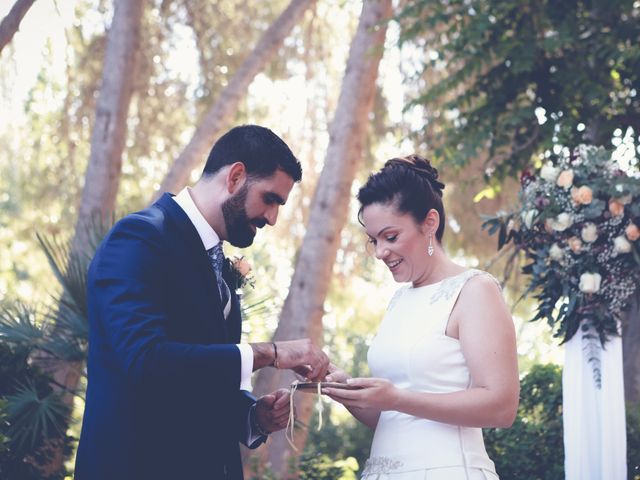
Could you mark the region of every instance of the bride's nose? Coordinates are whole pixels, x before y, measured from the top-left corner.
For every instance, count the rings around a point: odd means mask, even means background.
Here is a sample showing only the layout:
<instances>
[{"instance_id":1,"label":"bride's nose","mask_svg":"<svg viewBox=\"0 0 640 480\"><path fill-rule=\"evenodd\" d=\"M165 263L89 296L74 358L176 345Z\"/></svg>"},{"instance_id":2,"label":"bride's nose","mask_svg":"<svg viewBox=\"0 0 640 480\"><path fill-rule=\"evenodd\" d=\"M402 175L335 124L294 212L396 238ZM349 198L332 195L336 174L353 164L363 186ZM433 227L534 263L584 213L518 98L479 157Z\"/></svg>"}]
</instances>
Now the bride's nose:
<instances>
[{"instance_id":1,"label":"bride's nose","mask_svg":"<svg viewBox=\"0 0 640 480\"><path fill-rule=\"evenodd\" d=\"M376 248L376 250L375 255L376 253L376 258L382 260L388 256L389 254L390 253L388 248L384 247L382 248Z\"/></svg>"}]
</instances>

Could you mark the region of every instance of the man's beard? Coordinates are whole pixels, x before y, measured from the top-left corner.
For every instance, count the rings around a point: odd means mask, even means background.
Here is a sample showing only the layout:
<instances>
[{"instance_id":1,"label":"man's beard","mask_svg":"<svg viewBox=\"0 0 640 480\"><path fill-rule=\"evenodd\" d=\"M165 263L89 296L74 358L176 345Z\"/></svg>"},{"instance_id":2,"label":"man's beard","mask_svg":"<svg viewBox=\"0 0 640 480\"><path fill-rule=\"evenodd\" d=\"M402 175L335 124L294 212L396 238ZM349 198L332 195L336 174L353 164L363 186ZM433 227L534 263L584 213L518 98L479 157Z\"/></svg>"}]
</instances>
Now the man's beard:
<instances>
[{"instance_id":1,"label":"man's beard","mask_svg":"<svg viewBox=\"0 0 640 480\"><path fill-rule=\"evenodd\" d=\"M267 222L263 219L249 220L246 210L246 201L249 188L248 183L245 183L238 192L227 200L222 205L222 211L227 233L227 240L233 245L240 248L248 247L252 244L255 236L255 231L250 226L263 227Z\"/></svg>"}]
</instances>

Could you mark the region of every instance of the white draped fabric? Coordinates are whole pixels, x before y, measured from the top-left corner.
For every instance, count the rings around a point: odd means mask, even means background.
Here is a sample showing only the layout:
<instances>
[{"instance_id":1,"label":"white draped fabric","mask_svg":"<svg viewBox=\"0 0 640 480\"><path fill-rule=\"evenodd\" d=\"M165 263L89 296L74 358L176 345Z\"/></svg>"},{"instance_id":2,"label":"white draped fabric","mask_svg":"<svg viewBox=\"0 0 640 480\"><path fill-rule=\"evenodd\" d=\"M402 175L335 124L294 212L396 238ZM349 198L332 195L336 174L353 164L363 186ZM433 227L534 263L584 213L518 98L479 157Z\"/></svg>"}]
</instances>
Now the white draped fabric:
<instances>
[{"instance_id":1,"label":"white draped fabric","mask_svg":"<svg viewBox=\"0 0 640 480\"><path fill-rule=\"evenodd\" d=\"M589 342L583 337L583 332L579 330L565 345L565 363L563 371L563 413L566 480L627 480L626 451L626 429L622 353L622 342L620 337L611 338L599 353L601 373L601 388L597 388L594 378L592 364L587 361L591 355Z\"/></svg>"}]
</instances>

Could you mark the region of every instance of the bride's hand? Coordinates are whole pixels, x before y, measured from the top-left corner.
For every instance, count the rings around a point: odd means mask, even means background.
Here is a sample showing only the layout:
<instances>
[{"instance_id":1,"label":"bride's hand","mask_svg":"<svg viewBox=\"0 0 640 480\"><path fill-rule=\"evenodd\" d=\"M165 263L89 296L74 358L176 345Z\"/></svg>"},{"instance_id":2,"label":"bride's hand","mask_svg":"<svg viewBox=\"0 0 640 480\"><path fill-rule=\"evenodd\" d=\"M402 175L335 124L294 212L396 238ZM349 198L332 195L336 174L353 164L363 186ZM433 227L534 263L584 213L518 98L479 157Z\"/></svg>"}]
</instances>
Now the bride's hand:
<instances>
[{"instance_id":1,"label":"bride's hand","mask_svg":"<svg viewBox=\"0 0 640 480\"><path fill-rule=\"evenodd\" d=\"M347 380L348 385L362 387L357 390L351 390L332 388L323 388L323 392L333 399L348 407L365 408L372 408L378 410L394 410L398 399L399 390L388 380L380 378L356 378Z\"/></svg>"},{"instance_id":2,"label":"bride's hand","mask_svg":"<svg viewBox=\"0 0 640 480\"><path fill-rule=\"evenodd\" d=\"M332 363L328 366L328 372L324 380L326 382L345 383L352 377L348 374L342 370Z\"/></svg>"}]
</instances>

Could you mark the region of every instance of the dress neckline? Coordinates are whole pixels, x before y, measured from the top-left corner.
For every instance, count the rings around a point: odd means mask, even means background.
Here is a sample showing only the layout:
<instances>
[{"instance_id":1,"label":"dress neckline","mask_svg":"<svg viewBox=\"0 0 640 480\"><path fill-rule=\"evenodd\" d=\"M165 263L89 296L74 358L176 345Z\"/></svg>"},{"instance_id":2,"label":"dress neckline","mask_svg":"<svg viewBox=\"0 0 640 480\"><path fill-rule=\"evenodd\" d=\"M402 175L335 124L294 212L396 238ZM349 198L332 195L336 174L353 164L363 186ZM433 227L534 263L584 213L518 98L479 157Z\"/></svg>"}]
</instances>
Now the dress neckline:
<instances>
[{"instance_id":1,"label":"dress neckline","mask_svg":"<svg viewBox=\"0 0 640 480\"><path fill-rule=\"evenodd\" d=\"M470 272L476 269L469 268L457 274L447 277L444 278L438 281L433 283L420 286L417 287L412 284L409 285L408 289L411 290L417 290L435 286L442 284L444 282L449 281L469 272Z\"/></svg>"}]
</instances>

